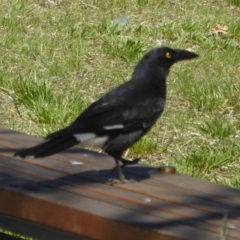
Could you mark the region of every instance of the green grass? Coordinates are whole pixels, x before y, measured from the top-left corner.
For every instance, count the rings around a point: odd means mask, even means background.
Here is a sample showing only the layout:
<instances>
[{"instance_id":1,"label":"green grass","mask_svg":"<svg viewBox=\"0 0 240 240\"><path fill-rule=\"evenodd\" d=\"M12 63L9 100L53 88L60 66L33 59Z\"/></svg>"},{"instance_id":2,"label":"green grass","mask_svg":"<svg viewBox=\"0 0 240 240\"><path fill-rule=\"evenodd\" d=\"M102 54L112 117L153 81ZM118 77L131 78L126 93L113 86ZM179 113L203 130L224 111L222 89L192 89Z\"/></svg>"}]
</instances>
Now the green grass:
<instances>
[{"instance_id":1,"label":"green grass","mask_svg":"<svg viewBox=\"0 0 240 240\"><path fill-rule=\"evenodd\" d=\"M238 0L227 0L230 4L238 6L240 6L240 1Z\"/></svg>"},{"instance_id":2,"label":"green grass","mask_svg":"<svg viewBox=\"0 0 240 240\"><path fill-rule=\"evenodd\" d=\"M0 233L3 233L7 235L10 235L16 238L17 239L23 239L30 240L34 240L34 239L30 237L26 237L19 234L16 234L6 230L0 228ZM5 237L4 238L5 240Z\"/></svg>"},{"instance_id":3,"label":"green grass","mask_svg":"<svg viewBox=\"0 0 240 240\"><path fill-rule=\"evenodd\" d=\"M87 106L111 88L129 79L136 63L146 51L160 44L167 46L179 48L191 49L201 55L198 60L180 63L173 67L168 79L168 98L167 107L163 115L151 132L125 154L130 158L142 157L143 162L157 166L164 164L176 165L179 172L233 187L239 188L240 132L240 53L240 14L239 1L234 0L206 1L179 0L171 1L156 0L104 1L92 0L88 1L66 0L58 1L2 0L0 14L0 106L1 126L40 136L44 136L70 123ZM212 36L209 31L218 24L228 27L227 34ZM131 21L124 25L118 25L113 21L126 15Z\"/></svg>"}]
</instances>

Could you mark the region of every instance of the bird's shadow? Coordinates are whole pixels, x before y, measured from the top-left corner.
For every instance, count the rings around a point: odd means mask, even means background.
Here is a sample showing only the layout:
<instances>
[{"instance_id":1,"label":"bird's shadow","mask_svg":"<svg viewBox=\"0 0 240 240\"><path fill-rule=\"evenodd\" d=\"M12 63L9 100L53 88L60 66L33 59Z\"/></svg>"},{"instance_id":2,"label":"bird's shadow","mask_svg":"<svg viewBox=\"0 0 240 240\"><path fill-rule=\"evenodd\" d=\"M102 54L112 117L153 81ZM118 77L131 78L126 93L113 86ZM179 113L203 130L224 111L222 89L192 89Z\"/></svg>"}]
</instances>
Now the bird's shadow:
<instances>
[{"instance_id":1,"label":"bird's shadow","mask_svg":"<svg viewBox=\"0 0 240 240\"><path fill-rule=\"evenodd\" d=\"M193 238L196 240L204 239L205 234L198 236L195 228L202 227L202 224L211 220L221 221L224 216L223 212L226 211L228 217L232 218L229 221L240 216L239 203L231 200L232 191L238 191L227 188L224 193L218 193L222 196L213 196L206 193L193 194L192 196L185 195L183 202L185 206L197 206L207 204L212 205L217 208L212 212L199 211L193 218L188 218L177 215L172 219L165 219L165 220L154 218L150 221L139 218L139 212L143 212L146 216L155 214L158 209L163 209L167 211L177 211L182 206L166 201L157 201L153 208L145 208L141 204L135 205L133 210L129 207L131 211L123 211L118 213L117 218L121 221L125 222L126 218L129 224L143 228L150 229L169 229L170 231L179 230L179 226L184 227L181 233L178 234L183 237L190 236L189 240ZM54 194L55 191L63 191L58 197L66 198L66 192L76 194L84 197L93 196L89 191L90 187L95 195L95 190L110 191L112 190L102 183L108 183L110 178L117 178L117 172L113 173L111 169L103 169L98 171L90 170L83 171L83 169L80 171L70 175L66 175L46 180L41 177L32 179L24 180L20 176L0 175L0 183L6 187L23 192L29 192L32 194ZM129 179L133 178L137 181L142 181L151 178L156 172L156 168L138 164L136 165L130 165L123 169L124 174L128 180ZM116 200L116 204L124 204L124 202L119 203ZM99 156L105 157L102 153ZM125 193L119 192L120 195ZM236 231L234 230L228 230L229 231Z\"/></svg>"},{"instance_id":2,"label":"bird's shadow","mask_svg":"<svg viewBox=\"0 0 240 240\"><path fill-rule=\"evenodd\" d=\"M74 187L75 186L85 185L84 186L88 185L90 186L96 184L96 183L101 184L113 185L113 182L117 182L118 178L116 171L112 171L112 169L103 169L98 171L90 170L85 171L78 173L63 176L49 180L31 181L26 181L18 182L20 181L15 182L15 179L8 179L6 183L7 187L16 188L27 191L34 192L53 192L54 190L58 190L64 187L70 186ZM127 180L131 180L129 184L134 184L134 182L137 182L151 178L150 177L150 173L154 168L146 166L130 166L123 168L123 172Z\"/></svg>"},{"instance_id":3,"label":"bird's shadow","mask_svg":"<svg viewBox=\"0 0 240 240\"><path fill-rule=\"evenodd\" d=\"M117 169L113 170L112 168L104 168L98 171L94 170L87 170L85 171L78 166L71 166L79 168L79 173L69 174L56 178L49 180L44 180L34 181L34 177L32 180L25 180L20 178L11 178L7 177L7 181L4 177L1 177L1 183L8 187L21 189L27 191L36 192L49 191L53 191L58 189L62 187L69 186L98 183L102 183L112 184L112 180L118 180ZM150 178L150 172L156 169L153 167L140 164L135 165L129 165L123 168L122 169L123 173L127 180L140 181ZM112 163L114 167L114 161L108 155L81 148L72 148L63 152L63 154L67 154L68 159L72 155L74 160L78 161L78 160L82 161L79 157L81 155L88 155L92 159L96 159L99 161L106 161L106 165ZM11 153L15 154L15 149L4 148L0 148L0 152ZM79 158L75 159L74 157L77 153ZM89 160L84 160L85 161Z\"/></svg>"}]
</instances>

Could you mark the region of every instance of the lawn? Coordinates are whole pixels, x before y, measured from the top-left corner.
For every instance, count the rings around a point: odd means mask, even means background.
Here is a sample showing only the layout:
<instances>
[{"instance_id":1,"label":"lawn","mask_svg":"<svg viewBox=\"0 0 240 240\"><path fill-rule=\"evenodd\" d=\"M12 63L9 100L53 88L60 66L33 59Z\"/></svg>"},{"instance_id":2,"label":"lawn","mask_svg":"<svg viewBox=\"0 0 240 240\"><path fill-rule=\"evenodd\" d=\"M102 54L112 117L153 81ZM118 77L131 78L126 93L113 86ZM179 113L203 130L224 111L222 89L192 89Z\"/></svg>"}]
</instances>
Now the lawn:
<instances>
[{"instance_id":1,"label":"lawn","mask_svg":"<svg viewBox=\"0 0 240 240\"><path fill-rule=\"evenodd\" d=\"M135 65L145 52L160 45L178 48L190 49L201 56L196 60L179 63L173 67L168 79L168 88L167 107L164 113L151 132L125 154L127 158L142 157L142 162L156 166L165 165L173 165L177 167L178 172L232 187L240 188L240 39L240 0L183 0L128 0L87 0L34 0L2 0L0 12L0 126L42 137L67 125L77 117L82 110L108 90L130 78Z\"/></svg>"}]
</instances>

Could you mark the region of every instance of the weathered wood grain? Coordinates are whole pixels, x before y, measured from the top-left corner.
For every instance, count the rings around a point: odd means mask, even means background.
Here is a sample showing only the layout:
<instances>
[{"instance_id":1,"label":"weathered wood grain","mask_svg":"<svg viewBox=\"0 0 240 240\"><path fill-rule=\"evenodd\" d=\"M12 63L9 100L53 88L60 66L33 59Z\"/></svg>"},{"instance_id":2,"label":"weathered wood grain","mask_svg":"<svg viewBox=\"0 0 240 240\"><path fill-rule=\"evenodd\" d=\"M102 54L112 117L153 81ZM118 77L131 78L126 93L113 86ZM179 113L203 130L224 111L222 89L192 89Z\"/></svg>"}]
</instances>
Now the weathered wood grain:
<instances>
[{"instance_id":1,"label":"weathered wood grain","mask_svg":"<svg viewBox=\"0 0 240 240\"><path fill-rule=\"evenodd\" d=\"M240 239L240 191L186 176L175 174L166 174L158 173L154 167L141 165L129 166L124 171L127 177L136 179L136 183L121 185L109 185L108 179L116 176L110 171L115 164L111 157L75 147L63 153L42 159L21 159L12 157L16 149L32 146L41 142L39 138L22 134L6 129L0 129L0 213L13 217L33 222L37 224L91 239L141 239L196 239L220 239L223 217L227 215L227 230L229 234L229 239Z\"/></svg>"}]
</instances>

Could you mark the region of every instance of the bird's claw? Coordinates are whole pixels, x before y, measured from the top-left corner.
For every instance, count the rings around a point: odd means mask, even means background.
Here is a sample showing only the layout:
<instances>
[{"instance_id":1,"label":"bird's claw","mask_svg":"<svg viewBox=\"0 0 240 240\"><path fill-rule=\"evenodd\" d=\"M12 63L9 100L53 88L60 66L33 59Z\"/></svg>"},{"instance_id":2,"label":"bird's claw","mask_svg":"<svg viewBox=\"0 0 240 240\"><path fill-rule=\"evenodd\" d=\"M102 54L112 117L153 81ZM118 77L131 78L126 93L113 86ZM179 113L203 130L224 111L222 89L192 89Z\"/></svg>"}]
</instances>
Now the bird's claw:
<instances>
[{"instance_id":1,"label":"bird's claw","mask_svg":"<svg viewBox=\"0 0 240 240\"><path fill-rule=\"evenodd\" d=\"M130 180L123 178L125 179L111 179L113 178L109 179L108 183L111 185L120 184L130 184L135 182L135 180L133 179L128 179Z\"/></svg>"}]
</instances>

